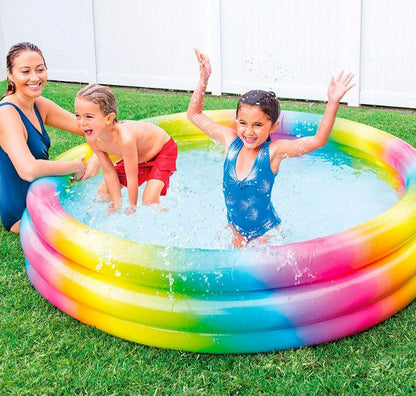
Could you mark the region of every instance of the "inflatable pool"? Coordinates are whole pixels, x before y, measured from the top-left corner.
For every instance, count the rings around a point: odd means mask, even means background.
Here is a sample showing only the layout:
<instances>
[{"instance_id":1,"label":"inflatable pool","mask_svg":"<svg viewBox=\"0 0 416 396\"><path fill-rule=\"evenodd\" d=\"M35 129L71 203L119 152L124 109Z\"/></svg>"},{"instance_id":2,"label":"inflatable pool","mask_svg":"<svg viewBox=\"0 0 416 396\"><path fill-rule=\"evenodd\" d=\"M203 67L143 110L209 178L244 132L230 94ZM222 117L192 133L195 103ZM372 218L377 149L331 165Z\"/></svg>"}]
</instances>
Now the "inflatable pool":
<instances>
[{"instance_id":1,"label":"inflatable pool","mask_svg":"<svg viewBox=\"0 0 416 396\"><path fill-rule=\"evenodd\" d=\"M362 157L375 163L383 163L401 186L401 195L397 204L371 220L339 233L306 241L245 249L211 249L168 247L142 243L114 237L83 225L63 210L60 199L69 182L68 177L42 178L33 183L27 196L27 208L21 223L21 240L26 259L27 274L34 287L55 306L78 320L125 339L147 345L181 350L214 353L245 353L269 351L323 343L365 330L389 318L412 301L416 295L416 150L401 140L375 128L337 118L331 138L337 150L353 153L352 160ZM148 119L168 131L182 149L195 147L208 139L186 120L184 113ZM296 112L284 112L279 133L298 136L315 132L322 116ZM233 110L211 111L210 117L224 124L232 124L235 114ZM63 154L60 159L68 159L90 151L84 144Z\"/></svg>"}]
</instances>

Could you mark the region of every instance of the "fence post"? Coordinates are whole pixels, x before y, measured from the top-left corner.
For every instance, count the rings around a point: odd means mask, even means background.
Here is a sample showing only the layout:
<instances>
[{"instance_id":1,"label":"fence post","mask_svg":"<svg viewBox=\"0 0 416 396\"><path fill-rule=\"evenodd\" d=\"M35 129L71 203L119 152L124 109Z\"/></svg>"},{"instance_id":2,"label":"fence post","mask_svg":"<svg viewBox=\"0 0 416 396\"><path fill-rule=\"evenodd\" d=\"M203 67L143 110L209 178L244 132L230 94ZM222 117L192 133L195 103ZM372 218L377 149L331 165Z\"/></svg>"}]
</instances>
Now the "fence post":
<instances>
[{"instance_id":1,"label":"fence post","mask_svg":"<svg viewBox=\"0 0 416 396\"><path fill-rule=\"evenodd\" d=\"M209 55L213 72L212 76L209 81L208 90L214 95L221 95L222 91L222 81L221 58L221 0L205 0L207 3L207 15L209 27L209 34L210 42L209 49L210 47Z\"/></svg>"},{"instance_id":2,"label":"fence post","mask_svg":"<svg viewBox=\"0 0 416 396\"><path fill-rule=\"evenodd\" d=\"M350 34L351 42L351 55L352 62L350 66L354 76L354 82L356 85L347 95L348 105L351 106L358 107L360 104L361 76L361 56L362 34L362 0L354 0L349 3L349 6L352 11L354 23L351 24Z\"/></svg>"},{"instance_id":3,"label":"fence post","mask_svg":"<svg viewBox=\"0 0 416 396\"><path fill-rule=\"evenodd\" d=\"M96 51L95 26L94 23L94 0L89 0L84 3L85 5L85 18L87 25L86 29L87 33L86 42L86 49L88 57L88 83L97 83L97 74Z\"/></svg>"}]
</instances>

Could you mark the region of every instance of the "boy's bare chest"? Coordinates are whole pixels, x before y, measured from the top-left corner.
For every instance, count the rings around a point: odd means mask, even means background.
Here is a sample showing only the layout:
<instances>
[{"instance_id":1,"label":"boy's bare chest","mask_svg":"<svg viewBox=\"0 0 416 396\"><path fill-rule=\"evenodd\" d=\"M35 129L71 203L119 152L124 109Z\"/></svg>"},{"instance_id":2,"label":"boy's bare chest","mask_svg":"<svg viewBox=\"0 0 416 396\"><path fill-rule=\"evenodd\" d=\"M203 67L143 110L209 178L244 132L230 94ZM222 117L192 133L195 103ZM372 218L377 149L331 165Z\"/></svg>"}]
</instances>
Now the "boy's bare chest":
<instances>
[{"instance_id":1,"label":"boy's bare chest","mask_svg":"<svg viewBox=\"0 0 416 396\"><path fill-rule=\"evenodd\" d=\"M121 149L122 146L117 139L103 141L98 139L94 142L99 150L105 152L110 155L113 155L119 157L123 157L127 153ZM143 163L148 161L152 159L156 156L157 152L152 146L149 147L146 143L141 141L140 143L132 142L132 145L128 148L133 150L136 149L137 151L137 157L138 163Z\"/></svg>"},{"instance_id":2,"label":"boy's bare chest","mask_svg":"<svg viewBox=\"0 0 416 396\"><path fill-rule=\"evenodd\" d=\"M96 145L99 150L107 153L111 155L120 156L122 156L122 151L120 148L119 142L116 139L103 141L99 139L98 138L95 142Z\"/></svg>"}]
</instances>

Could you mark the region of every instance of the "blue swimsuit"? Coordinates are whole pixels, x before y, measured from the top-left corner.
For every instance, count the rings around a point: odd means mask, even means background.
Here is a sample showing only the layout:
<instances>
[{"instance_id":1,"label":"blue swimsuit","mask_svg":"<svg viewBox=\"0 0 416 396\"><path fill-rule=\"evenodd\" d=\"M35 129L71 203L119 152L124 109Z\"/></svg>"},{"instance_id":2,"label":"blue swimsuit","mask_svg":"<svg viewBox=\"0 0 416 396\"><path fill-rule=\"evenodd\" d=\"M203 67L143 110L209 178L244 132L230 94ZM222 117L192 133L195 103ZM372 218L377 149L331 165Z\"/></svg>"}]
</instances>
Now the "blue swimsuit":
<instances>
[{"instance_id":1,"label":"blue swimsuit","mask_svg":"<svg viewBox=\"0 0 416 396\"><path fill-rule=\"evenodd\" d=\"M269 146L270 142L266 141L260 149L256 157L250 173L242 180L238 180L236 172L236 161L239 153L243 145L243 141L237 137L231 144L227 152L224 164L223 189L227 213L228 222L241 234L245 237L251 239L258 237L262 235L280 223L280 219L277 215L271 201L271 193L276 175L272 171L270 165Z\"/></svg>"},{"instance_id":2,"label":"blue swimsuit","mask_svg":"<svg viewBox=\"0 0 416 396\"><path fill-rule=\"evenodd\" d=\"M3 226L8 230L20 219L26 206L26 196L30 183L20 178L9 157L0 146L0 213ZM26 129L27 133L27 144L33 156L37 159L49 159L48 150L50 146L50 138L46 131L38 110L35 104L34 108L41 127L41 134L20 109L15 105L8 102L0 103L0 106L11 105L17 110Z\"/></svg>"}]
</instances>

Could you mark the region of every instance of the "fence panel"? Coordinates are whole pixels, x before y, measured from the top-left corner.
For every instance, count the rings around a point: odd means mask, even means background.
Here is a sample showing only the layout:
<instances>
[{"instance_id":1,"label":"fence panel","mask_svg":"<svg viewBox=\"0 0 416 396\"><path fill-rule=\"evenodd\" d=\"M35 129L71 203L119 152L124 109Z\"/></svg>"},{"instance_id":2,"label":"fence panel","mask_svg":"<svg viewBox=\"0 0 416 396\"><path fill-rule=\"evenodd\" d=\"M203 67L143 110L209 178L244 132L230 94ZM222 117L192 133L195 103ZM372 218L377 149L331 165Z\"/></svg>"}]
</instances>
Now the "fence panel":
<instances>
[{"instance_id":1,"label":"fence panel","mask_svg":"<svg viewBox=\"0 0 416 396\"><path fill-rule=\"evenodd\" d=\"M196 80L191 76L195 65L192 61L192 49L196 42L202 42L206 41L204 36L207 29L207 21L204 17L205 13L201 12L201 1L189 0L177 0L173 2L168 0L160 0L155 2L127 0L118 2L115 8L113 0L101 0L98 7L94 9L94 18L96 42L97 66L97 81L103 83L143 87L179 89L192 89Z\"/></svg>"},{"instance_id":2,"label":"fence panel","mask_svg":"<svg viewBox=\"0 0 416 396\"><path fill-rule=\"evenodd\" d=\"M290 1L280 0L230 0L222 2L223 84L223 91L240 93L249 89L258 88L275 90L279 97L322 100L326 99L326 88L331 75L343 69L352 70L356 75L359 71L355 59L359 54L359 41L355 37L360 28L359 9L360 1L294 0Z\"/></svg>"},{"instance_id":3,"label":"fence panel","mask_svg":"<svg viewBox=\"0 0 416 396\"><path fill-rule=\"evenodd\" d=\"M363 5L362 44L361 67L362 71L360 99L361 104L372 104L403 107L416 108L416 79L414 75L416 68L416 29L415 25L416 15L416 2L412 0L399 0L394 2L387 0L364 0Z\"/></svg>"},{"instance_id":4,"label":"fence panel","mask_svg":"<svg viewBox=\"0 0 416 396\"><path fill-rule=\"evenodd\" d=\"M47 60L50 80L78 82L98 82L102 84L182 90L193 90L198 76L198 69L192 50L195 46L209 54L214 68L208 89L215 94L228 93L238 94L254 88L275 90L279 97L315 100L325 100L327 84L331 75L342 69L354 71L357 87L348 93L345 99L350 105L369 104L416 108L416 79L412 78L416 66L416 34L413 22L416 18L416 2L412 0L400 0L393 2L386 0L156 0L151 2L146 0L65 0L58 1L52 0L0 0L0 78L5 79L4 59L10 46L19 41L32 41L42 49Z\"/></svg>"},{"instance_id":5,"label":"fence panel","mask_svg":"<svg viewBox=\"0 0 416 396\"><path fill-rule=\"evenodd\" d=\"M0 0L0 26L4 53L1 54L1 69L5 78L5 59L8 49L14 44L20 41L30 41L39 46L43 52L47 63L50 79L65 81L88 81L88 54L86 40L90 37L85 10L90 0L53 1L49 0L26 1Z\"/></svg>"}]
</instances>

